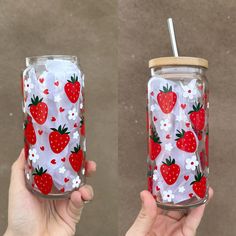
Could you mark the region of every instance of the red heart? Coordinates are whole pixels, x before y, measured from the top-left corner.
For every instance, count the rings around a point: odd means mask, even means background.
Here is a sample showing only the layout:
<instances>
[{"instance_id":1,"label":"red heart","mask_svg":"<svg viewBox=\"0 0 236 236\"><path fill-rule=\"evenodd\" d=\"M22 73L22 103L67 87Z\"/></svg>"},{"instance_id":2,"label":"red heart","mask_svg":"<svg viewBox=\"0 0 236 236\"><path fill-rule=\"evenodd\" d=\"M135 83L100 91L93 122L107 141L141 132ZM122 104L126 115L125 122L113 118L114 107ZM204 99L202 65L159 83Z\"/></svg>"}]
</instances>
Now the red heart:
<instances>
[{"instance_id":1,"label":"red heart","mask_svg":"<svg viewBox=\"0 0 236 236\"><path fill-rule=\"evenodd\" d=\"M193 197L193 193L190 193L189 196L191 199Z\"/></svg>"},{"instance_id":2,"label":"red heart","mask_svg":"<svg viewBox=\"0 0 236 236\"><path fill-rule=\"evenodd\" d=\"M56 160L54 159L52 159L51 162L51 164L54 164L52 165L56 164Z\"/></svg>"},{"instance_id":3,"label":"red heart","mask_svg":"<svg viewBox=\"0 0 236 236\"><path fill-rule=\"evenodd\" d=\"M167 134L166 137L166 139L170 139L171 138L170 134Z\"/></svg>"},{"instance_id":4,"label":"red heart","mask_svg":"<svg viewBox=\"0 0 236 236\"><path fill-rule=\"evenodd\" d=\"M77 128L78 126L78 124L76 122L74 125L74 128Z\"/></svg>"},{"instance_id":5,"label":"red heart","mask_svg":"<svg viewBox=\"0 0 236 236\"><path fill-rule=\"evenodd\" d=\"M60 112L63 112L65 109L61 107L59 109Z\"/></svg>"},{"instance_id":6,"label":"red heart","mask_svg":"<svg viewBox=\"0 0 236 236\"><path fill-rule=\"evenodd\" d=\"M41 84L42 83L44 82L44 78L40 78L39 80Z\"/></svg>"},{"instance_id":7,"label":"red heart","mask_svg":"<svg viewBox=\"0 0 236 236\"><path fill-rule=\"evenodd\" d=\"M159 168L156 166L155 165L154 170L157 170Z\"/></svg>"},{"instance_id":8,"label":"red heart","mask_svg":"<svg viewBox=\"0 0 236 236\"><path fill-rule=\"evenodd\" d=\"M32 187L34 188L34 183L32 183Z\"/></svg>"},{"instance_id":9,"label":"red heart","mask_svg":"<svg viewBox=\"0 0 236 236\"><path fill-rule=\"evenodd\" d=\"M48 93L49 95L49 93L48 89L46 89L42 92L47 95Z\"/></svg>"},{"instance_id":10,"label":"red heart","mask_svg":"<svg viewBox=\"0 0 236 236\"><path fill-rule=\"evenodd\" d=\"M190 127L190 123L187 122L186 125L186 127Z\"/></svg>"},{"instance_id":11,"label":"red heart","mask_svg":"<svg viewBox=\"0 0 236 236\"><path fill-rule=\"evenodd\" d=\"M154 96L154 92L153 91L149 94L152 96Z\"/></svg>"},{"instance_id":12,"label":"red heart","mask_svg":"<svg viewBox=\"0 0 236 236\"><path fill-rule=\"evenodd\" d=\"M42 135L43 131L42 130L38 130L39 135Z\"/></svg>"},{"instance_id":13,"label":"red heart","mask_svg":"<svg viewBox=\"0 0 236 236\"><path fill-rule=\"evenodd\" d=\"M154 119L153 117L154 121L154 122L158 120L157 119L154 115Z\"/></svg>"},{"instance_id":14,"label":"red heart","mask_svg":"<svg viewBox=\"0 0 236 236\"><path fill-rule=\"evenodd\" d=\"M44 147L44 146L41 146L40 148L43 152L45 148Z\"/></svg>"},{"instance_id":15,"label":"red heart","mask_svg":"<svg viewBox=\"0 0 236 236\"><path fill-rule=\"evenodd\" d=\"M184 178L187 182L188 178L189 180L189 176L185 175Z\"/></svg>"},{"instance_id":16,"label":"red heart","mask_svg":"<svg viewBox=\"0 0 236 236\"><path fill-rule=\"evenodd\" d=\"M62 160L60 161L65 162L66 158L64 157L60 159Z\"/></svg>"},{"instance_id":17,"label":"red heart","mask_svg":"<svg viewBox=\"0 0 236 236\"><path fill-rule=\"evenodd\" d=\"M181 108L184 109L186 108L186 104L181 104Z\"/></svg>"},{"instance_id":18,"label":"red heart","mask_svg":"<svg viewBox=\"0 0 236 236\"><path fill-rule=\"evenodd\" d=\"M56 121L56 119L57 118L53 117L51 119L52 122Z\"/></svg>"},{"instance_id":19,"label":"red heart","mask_svg":"<svg viewBox=\"0 0 236 236\"><path fill-rule=\"evenodd\" d=\"M32 165L28 165L29 170L33 169L32 168Z\"/></svg>"},{"instance_id":20,"label":"red heart","mask_svg":"<svg viewBox=\"0 0 236 236\"><path fill-rule=\"evenodd\" d=\"M55 81L54 84L55 86L59 86L59 81Z\"/></svg>"},{"instance_id":21,"label":"red heart","mask_svg":"<svg viewBox=\"0 0 236 236\"><path fill-rule=\"evenodd\" d=\"M157 185L156 187L156 191L159 191L160 189Z\"/></svg>"},{"instance_id":22,"label":"red heart","mask_svg":"<svg viewBox=\"0 0 236 236\"><path fill-rule=\"evenodd\" d=\"M65 191L64 187L60 189L60 192L64 192Z\"/></svg>"},{"instance_id":23,"label":"red heart","mask_svg":"<svg viewBox=\"0 0 236 236\"><path fill-rule=\"evenodd\" d=\"M68 178L64 178L64 181L65 183L69 181L69 179Z\"/></svg>"}]
</instances>

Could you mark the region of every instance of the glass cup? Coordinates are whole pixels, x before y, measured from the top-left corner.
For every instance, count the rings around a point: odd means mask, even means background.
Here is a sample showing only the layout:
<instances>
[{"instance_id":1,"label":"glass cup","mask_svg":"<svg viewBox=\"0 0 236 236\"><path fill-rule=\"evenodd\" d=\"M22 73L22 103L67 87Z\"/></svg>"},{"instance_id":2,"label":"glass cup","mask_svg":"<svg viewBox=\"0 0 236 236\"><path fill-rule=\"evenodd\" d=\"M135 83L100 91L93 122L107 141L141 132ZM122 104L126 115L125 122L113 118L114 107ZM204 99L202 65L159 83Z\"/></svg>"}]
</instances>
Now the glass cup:
<instances>
[{"instance_id":1,"label":"glass cup","mask_svg":"<svg viewBox=\"0 0 236 236\"><path fill-rule=\"evenodd\" d=\"M197 206L206 202L208 198L208 178L209 170L208 166L209 162L208 143L209 132L208 119L208 110L209 106L208 97L208 84L205 73L208 66L208 62L202 58L184 57L165 57L149 60L149 66L151 69L151 77L148 82L147 90L148 96L147 114L148 142L148 188L156 200L158 206L167 209L180 209Z\"/></svg>"},{"instance_id":2,"label":"glass cup","mask_svg":"<svg viewBox=\"0 0 236 236\"><path fill-rule=\"evenodd\" d=\"M44 197L50 197L54 198L67 196L73 191L81 186L85 183L85 166L86 146L84 116L84 76L77 62L77 57L73 56L57 55L49 55L26 58L26 68L23 72L22 77L23 100L22 105L24 116L24 137L25 163L25 174L27 186L32 192Z\"/></svg>"}]
</instances>

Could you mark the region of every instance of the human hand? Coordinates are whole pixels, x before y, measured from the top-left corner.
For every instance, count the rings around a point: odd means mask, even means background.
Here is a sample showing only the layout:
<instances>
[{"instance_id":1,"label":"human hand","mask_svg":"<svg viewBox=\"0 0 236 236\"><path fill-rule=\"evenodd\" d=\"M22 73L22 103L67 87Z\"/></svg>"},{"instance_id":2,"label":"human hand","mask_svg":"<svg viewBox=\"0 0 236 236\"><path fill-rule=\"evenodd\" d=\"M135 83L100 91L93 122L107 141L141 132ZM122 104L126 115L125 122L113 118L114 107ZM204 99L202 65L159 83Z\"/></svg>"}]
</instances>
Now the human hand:
<instances>
[{"instance_id":1,"label":"human hand","mask_svg":"<svg viewBox=\"0 0 236 236\"><path fill-rule=\"evenodd\" d=\"M142 207L140 212L134 223L131 227L126 234L126 236L194 236L199 225L202 217L204 213L205 207L207 205L204 204L196 208L190 209L186 215L184 211L165 211L157 207L156 203L150 192L146 191L142 191L140 195L142 202ZM209 199L211 199L213 195L213 191L210 187L209 192Z\"/></svg>"},{"instance_id":2,"label":"human hand","mask_svg":"<svg viewBox=\"0 0 236 236\"><path fill-rule=\"evenodd\" d=\"M76 226L80 219L84 203L83 201L90 201L93 197L93 190L91 186L85 185L72 193L70 199L54 200L39 198L31 193L26 187L24 175L24 165L25 161L24 156L24 150L22 150L19 157L12 166L11 178L9 192L8 221L8 227L4 236L17 236L21 235L28 236L28 235L35 236L44 236L48 235L53 236L69 236L75 234ZM89 175L96 171L96 163L92 161L88 161L86 164L86 174Z\"/></svg>"}]
</instances>

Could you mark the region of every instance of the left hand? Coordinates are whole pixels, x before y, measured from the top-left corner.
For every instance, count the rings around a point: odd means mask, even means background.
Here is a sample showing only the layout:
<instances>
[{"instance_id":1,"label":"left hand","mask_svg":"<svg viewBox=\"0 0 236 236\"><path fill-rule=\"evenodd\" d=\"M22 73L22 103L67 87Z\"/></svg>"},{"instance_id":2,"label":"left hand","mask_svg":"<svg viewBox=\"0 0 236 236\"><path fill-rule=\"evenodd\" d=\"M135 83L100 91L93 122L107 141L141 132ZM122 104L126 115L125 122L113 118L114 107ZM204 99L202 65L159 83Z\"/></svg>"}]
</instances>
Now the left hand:
<instances>
[{"instance_id":1,"label":"left hand","mask_svg":"<svg viewBox=\"0 0 236 236\"><path fill-rule=\"evenodd\" d=\"M27 236L29 235L34 236L42 236L47 235L54 236L70 236L75 234L76 226L80 219L84 203L83 201L90 201L93 197L93 190L91 186L85 185L72 193L70 199L54 200L39 198L28 190L25 185L24 168L25 159L24 158L24 151L23 149L19 157L12 166L12 171L9 192L8 221L8 227L5 233L5 236L11 235L16 236L22 235ZM88 161L86 164L86 172L89 176L91 173L96 171L96 163L92 161Z\"/></svg>"}]
</instances>

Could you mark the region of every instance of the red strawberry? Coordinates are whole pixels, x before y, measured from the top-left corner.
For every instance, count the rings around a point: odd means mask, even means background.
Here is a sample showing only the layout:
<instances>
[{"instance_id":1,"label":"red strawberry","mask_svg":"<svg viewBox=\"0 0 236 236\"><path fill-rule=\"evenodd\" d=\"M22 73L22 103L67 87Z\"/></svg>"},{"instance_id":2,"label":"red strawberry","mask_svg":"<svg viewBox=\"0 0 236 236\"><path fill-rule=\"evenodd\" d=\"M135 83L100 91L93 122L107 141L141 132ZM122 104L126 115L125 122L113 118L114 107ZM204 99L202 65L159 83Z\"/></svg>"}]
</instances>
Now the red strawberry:
<instances>
[{"instance_id":1,"label":"red strawberry","mask_svg":"<svg viewBox=\"0 0 236 236\"><path fill-rule=\"evenodd\" d=\"M80 146L76 145L78 146L74 147L74 151L71 151L71 153L69 157L69 161L74 171L79 172L82 166L83 160L84 159L83 156L83 152L80 148Z\"/></svg>"},{"instance_id":2,"label":"red strawberry","mask_svg":"<svg viewBox=\"0 0 236 236\"><path fill-rule=\"evenodd\" d=\"M205 125L205 110L201 107L204 107L199 103L195 105L193 105L193 110L192 110L187 114L190 114L190 119L192 123L194 128L199 131L203 130Z\"/></svg>"},{"instance_id":3,"label":"red strawberry","mask_svg":"<svg viewBox=\"0 0 236 236\"><path fill-rule=\"evenodd\" d=\"M47 168L46 170L43 170L43 167L39 168L40 167L36 168L34 174L33 172L34 178L35 184L36 184L38 188L42 193L46 195L50 193L52 188L53 184L52 176L49 174L45 172L47 172Z\"/></svg>"},{"instance_id":4,"label":"red strawberry","mask_svg":"<svg viewBox=\"0 0 236 236\"><path fill-rule=\"evenodd\" d=\"M80 126L80 134L83 136L85 136L85 121L83 116L81 117Z\"/></svg>"},{"instance_id":5,"label":"red strawberry","mask_svg":"<svg viewBox=\"0 0 236 236\"><path fill-rule=\"evenodd\" d=\"M174 184L177 180L180 173L180 169L179 165L175 164L175 159L172 160L170 156L169 159L166 159L166 162L161 162L163 163L160 168L161 173L165 181L168 185L170 185Z\"/></svg>"},{"instance_id":6,"label":"red strawberry","mask_svg":"<svg viewBox=\"0 0 236 236\"><path fill-rule=\"evenodd\" d=\"M48 112L48 107L46 103L42 102L43 98L39 99L39 97L34 95L33 94L33 98L31 98L31 104L29 104L30 110L30 112L32 116L37 123L41 125L44 124L47 118Z\"/></svg>"},{"instance_id":7,"label":"red strawberry","mask_svg":"<svg viewBox=\"0 0 236 236\"><path fill-rule=\"evenodd\" d=\"M61 125L57 128L59 129L52 128L50 129L54 131L49 134L49 140L50 146L53 152L58 154L58 153L62 152L69 142L70 140L70 138L68 134L71 132L67 132L68 128L65 127L65 124L62 128Z\"/></svg>"},{"instance_id":8,"label":"red strawberry","mask_svg":"<svg viewBox=\"0 0 236 236\"><path fill-rule=\"evenodd\" d=\"M197 175L195 177L195 181L194 181L190 184L193 185L192 188L193 190L196 194L198 196L201 198L204 198L206 193L206 177L202 174L199 172L197 172Z\"/></svg>"},{"instance_id":9,"label":"red strawberry","mask_svg":"<svg viewBox=\"0 0 236 236\"><path fill-rule=\"evenodd\" d=\"M67 80L69 81L65 84L64 89L66 94L68 98L72 103L76 103L79 97L80 93L80 83L78 81L78 76L75 76L75 73L72 77L71 75L71 80Z\"/></svg>"},{"instance_id":10,"label":"red strawberry","mask_svg":"<svg viewBox=\"0 0 236 236\"><path fill-rule=\"evenodd\" d=\"M36 135L33 124L31 123L33 122L25 121L24 128L25 126L24 132L25 138L28 143L34 145L36 142Z\"/></svg>"},{"instance_id":11,"label":"red strawberry","mask_svg":"<svg viewBox=\"0 0 236 236\"><path fill-rule=\"evenodd\" d=\"M27 142L25 140L24 144L24 148L25 160L28 160L29 152L29 146Z\"/></svg>"},{"instance_id":12,"label":"red strawberry","mask_svg":"<svg viewBox=\"0 0 236 236\"><path fill-rule=\"evenodd\" d=\"M162 111L166 114L170 113L173 109L175 105L177 100L177 96L175 92L172 91L172 86L168 87L168 83L166 87L164 85L163 90L163 92L161 89L157 96L157 100L160 107Z\"/></svg>"},{"instance_id":13,"label":"red strawberry","mask_svg":"<svg viewBox=\"0 0 236 236\"><path fill-rule=\"evenodd\" d=\"M148 191L152 193L153 191L152 192L153 186L153 175L152 166L149 166L149 169L147 173L148 187Z\"/></svg>"},{"instance_id":14,"label":"red strawberry","mask_svg":"<svg viewBox=\"0 0 236 236\"><path fill-rule=\"evenodd\" d=\"M152 161L155 160L160 153L161 151L161 144L160 146L161 142L160 139L155 129L156 128L152 128L152 135L150 136L149 143L149 156Z\"/></svg>"},{"instance_id":15,"label":"red strawberry","mask_svg":"<svg viewBox=\"0 0 236 236\"><path fill-rule=\"evenodd\" d=\"M189 131L185 132L182 128L182 131L177 130L178 133L176 134L177 138L178 139L174 139L178 142L176 142L176 146L181 150L192 153L196 151L197 145L196 139L192 131Z\"/></svg>"},{"instance_id":16,"label":"red strawberry","mask_svg":"<svg viewBox=\"0 0 236 236\"><path fill-rule=\"evenodd\" d=\"M152 193L153 181L152 177L149 176L148 179L148 191Z\"/></svg>"}]
</instances>

